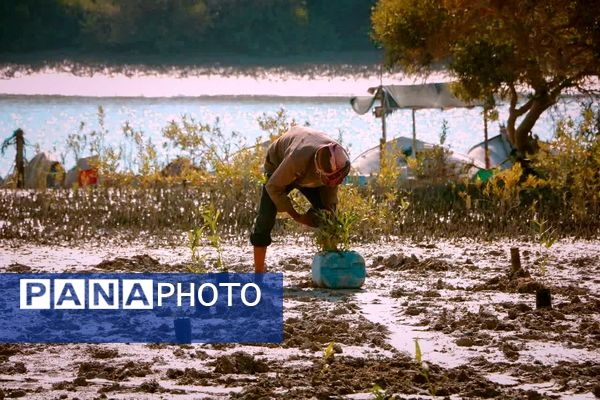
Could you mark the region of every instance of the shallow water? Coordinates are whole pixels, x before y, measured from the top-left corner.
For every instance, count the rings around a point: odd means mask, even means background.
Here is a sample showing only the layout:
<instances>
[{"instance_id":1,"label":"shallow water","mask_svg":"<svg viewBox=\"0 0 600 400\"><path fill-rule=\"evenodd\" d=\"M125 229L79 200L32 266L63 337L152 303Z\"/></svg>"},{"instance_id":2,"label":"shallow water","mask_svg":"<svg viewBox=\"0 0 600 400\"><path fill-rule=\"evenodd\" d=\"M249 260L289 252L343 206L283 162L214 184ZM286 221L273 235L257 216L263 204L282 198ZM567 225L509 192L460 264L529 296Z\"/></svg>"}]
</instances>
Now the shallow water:
<instances>
[{"instance_id":1,"label":"shallow water","mask_svg":"<svg viewBox=\"0 0 600 400\"><path fill-rule=\"evenodd\" d=\"M234 75L209 73L191 76L149 74L128 76L121 74L96 74L85 77L54 71L44 71L0 80L0 137L8 137L16 128L22 128L31 147L26 151L29 158L34 154L33 146L38 145L43 150L53 152L59 161L63 156L69 168L73 163L72 155L67 152L66 139L69 134L78 132L81 122L85 123L84 133L100 130L97 117L98 106L103 106L106 116L107 142L116 145L124 142L122 127L127 121L135 130L140 130L158 146L160 160L164 162L176 154L162 149L162 130L170 120L179 120L183 114L188 114L199 122L213 124L217 118L223 133L227 135L234 131L241 134L241 140L232 140L236 146L252 145L258 137L267 135L258 127L257 120L264 112L271 115L283 107L289 116L301 124L307 122L337 139L341 134L353 157L378 144L381 133L381 121L370 114L358 115L350 107L349 100L352 95L366 95L368 87L379 85L380 76L308 76L274 71L259 75ZM465 153L474 145L483 140L483 122L480 108L445 110L420 110L416 112L416 129L418 139L438 144L443 120L447 121L448 131L446 143L455 151ZM549 139L552 135L556 118L561 115L576 115L578 107L575 101L563 101L556 111L545 113L533 131L543 139ZM401 110L387 118L388 138L412 135L411 110ZM383 76L383 84L410 84L423 83L397 74ZM14 153L10 148L4 157L0 158L0 176L5 176L11 167ZM489 122L489 137L499 133L498 122ZM506 120L507 107L500 107L500 121ZM431 77L429 82L448 80L444 76Z\"/></svg>"}]
</instances>

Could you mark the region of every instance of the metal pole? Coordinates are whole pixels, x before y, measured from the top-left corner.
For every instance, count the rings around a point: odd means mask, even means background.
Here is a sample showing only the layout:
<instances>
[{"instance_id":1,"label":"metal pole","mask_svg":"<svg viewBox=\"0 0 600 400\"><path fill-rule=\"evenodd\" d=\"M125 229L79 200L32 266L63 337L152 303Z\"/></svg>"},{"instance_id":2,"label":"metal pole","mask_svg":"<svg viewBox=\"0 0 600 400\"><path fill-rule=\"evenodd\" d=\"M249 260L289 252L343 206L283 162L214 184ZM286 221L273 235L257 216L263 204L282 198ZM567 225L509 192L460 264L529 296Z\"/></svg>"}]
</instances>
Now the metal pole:
<instances>
[{"instance_id":1,"label":"metal pole","mask_svg":"<svg viewBox=\"0 0 600 400\"><path fill-rule=\"evenodd\" d=\"M15 130L16 150L15 167L17 175L17 188L21 189L24 188L24 132L20 129Z\"/></svg>"},{"instance_id":2,"label":"metal pole","mask_svg":"<svg viewBox=\"0 0 600 400\"><path fill-rule=\"evenodd\" d=\"M416 156L417 145L416 136L416 130L415 115L416 111L413 107L412 112L412 153L415 158Z\"/></svg>"},{"instance_id":3,"label":"metal pole","mask_svg":"<svg viewBox=\"0 0 600 400\"><path fill-rule=\"evenodd\" d=\"M490 168L489 152L488 145L488 133L487 114L485 109L484 112L484 142L485 162L485 168L488 169Z\"/></svg>"}]
</instances>

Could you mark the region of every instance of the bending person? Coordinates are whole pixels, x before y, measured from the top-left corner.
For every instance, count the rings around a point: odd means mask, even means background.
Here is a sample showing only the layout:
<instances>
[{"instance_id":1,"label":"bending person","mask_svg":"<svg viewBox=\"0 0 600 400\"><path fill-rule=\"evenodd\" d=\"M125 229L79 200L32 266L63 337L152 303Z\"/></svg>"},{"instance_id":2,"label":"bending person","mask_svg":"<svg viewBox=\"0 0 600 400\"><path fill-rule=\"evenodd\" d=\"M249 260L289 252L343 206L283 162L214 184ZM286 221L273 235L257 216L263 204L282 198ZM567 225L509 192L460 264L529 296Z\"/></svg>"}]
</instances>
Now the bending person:
<instances>
[{"instance_id":1,"label":"bending person","mask_svg":"<svg viewBox=\"0 0 600 400\"><path fill-rule=\"evenodd\" d=\"M254 265L256 273L266 273L265 262L267 247L272 243L271 234L278 212L286 212L297 222L312 227L317 227L316 211L321 209L334 211L337 204L337 195L338 187L350 171L350 162L348 154L342 146L323 133L306 127L295 126L271 144L268 149L264 167L268 180L263 187L257 216L250 240L254 248ZM288 195L292 189L298 189L312 205L308 212L301 214L296 211Z\"/></svg>"}]
</instances>

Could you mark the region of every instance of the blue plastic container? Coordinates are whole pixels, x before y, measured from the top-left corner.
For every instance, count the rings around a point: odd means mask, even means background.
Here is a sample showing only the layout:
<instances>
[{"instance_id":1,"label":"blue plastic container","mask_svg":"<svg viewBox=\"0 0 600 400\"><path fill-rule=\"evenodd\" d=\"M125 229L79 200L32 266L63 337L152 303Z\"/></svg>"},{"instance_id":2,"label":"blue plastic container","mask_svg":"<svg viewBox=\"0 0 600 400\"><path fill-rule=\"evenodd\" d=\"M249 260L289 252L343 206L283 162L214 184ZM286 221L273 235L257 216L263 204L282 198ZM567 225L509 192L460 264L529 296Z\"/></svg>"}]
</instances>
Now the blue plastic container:
<instances>
[{"instance_id":1,"label":"blue plastic container","mask_svg":"<svg viewBox=\"0 0 600 400\"><path fill-rule=\"evenodd\" d=\"M365 261L361 255L355 251L347 251L343 252L319 252L314 256L312 264L312 275L314 284L319 287L325 287L335 289L356 288L360 288L364 282L366 275Z\"/></svg>"}]
</instances>

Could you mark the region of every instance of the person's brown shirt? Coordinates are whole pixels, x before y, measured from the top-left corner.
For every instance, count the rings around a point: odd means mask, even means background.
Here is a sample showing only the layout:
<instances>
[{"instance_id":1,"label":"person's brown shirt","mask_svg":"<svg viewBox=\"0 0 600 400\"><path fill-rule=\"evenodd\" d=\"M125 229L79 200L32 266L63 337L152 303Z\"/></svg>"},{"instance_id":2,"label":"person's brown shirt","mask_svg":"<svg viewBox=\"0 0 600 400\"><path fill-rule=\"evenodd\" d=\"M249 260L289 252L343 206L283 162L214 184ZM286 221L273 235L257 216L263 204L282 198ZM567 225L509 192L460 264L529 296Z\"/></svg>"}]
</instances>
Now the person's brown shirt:
<instances>
[{"instance_id":1,"label":"person's brown shirt","mask_svg":"<svg viewBox=\"0 0 600 400\"><path fill-rule=\"evenodd\" d=\"M333 209L337 203L337 187L328 187L323 184L316 170L314 160L316 152L321 146L336 142L324 133L307 127L295 126L279 138L269 146L264 167L266 173L271 175L266 185L266 190L280 213L294 210L291 201L287 194L290 187L320 188L321 201L326 208Z\"/></svg>"}]
</instances>

